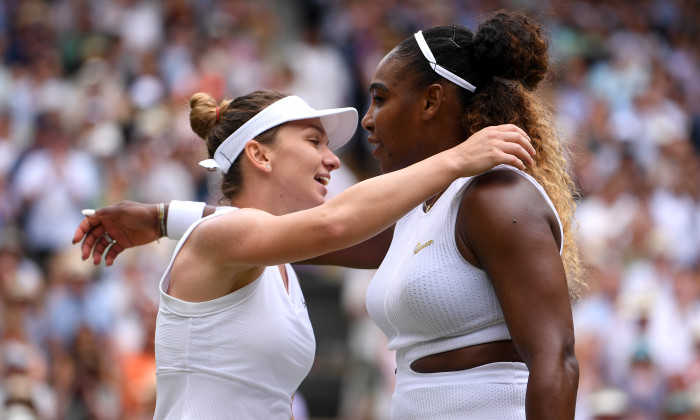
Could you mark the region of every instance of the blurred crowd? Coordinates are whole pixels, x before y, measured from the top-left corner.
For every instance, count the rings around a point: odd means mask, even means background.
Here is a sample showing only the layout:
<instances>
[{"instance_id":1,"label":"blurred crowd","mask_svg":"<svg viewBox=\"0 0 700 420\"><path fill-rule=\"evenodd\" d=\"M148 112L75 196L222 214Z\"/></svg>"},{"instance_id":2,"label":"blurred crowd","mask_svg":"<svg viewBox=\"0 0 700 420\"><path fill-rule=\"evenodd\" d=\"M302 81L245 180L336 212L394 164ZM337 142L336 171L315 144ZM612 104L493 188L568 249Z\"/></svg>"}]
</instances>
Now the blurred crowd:
<instances>
[{"instance_id":1,"label":"blurred crowd","mask_svg":"<svg viewBox=\"0 0 700 420\"><path fill-rule=\"evenodd\" d=\"M458 22L475 29L481 17L502 7L534 11L550 32L552 40L552 75L538 91L549 99L570 152L569 160L580 190L577 211L580 246L591 290L574 308L580 378L577 419L700 419L700 3L696 0L453 0L2 0L0 8L0 419L151 419L155 397L153 336L158 302L157 284L175 244L168 240L122 253L112 268L84 263L71 240L85 208L94 208L126 199L151 203L190 199L217 204L216 177L196 165L205 155L204 146L189 128L187 100L193 92L206 91L219 100L259 89L276 89L297 94L316 107L355 106L362 115L368 104L367 85L381 56L417 29ZM364 312L364 291L371 272L345 270L332 272L343 292L341 304L350 326L342 360L347 372L342 382L336 419L386 419L394 366L391 354ZM379 172L360 129L351 143L340 151L343 169L333 176L335 191ZM300 395L297 419L314 418L314 406L303 407Z\"/></svg>"}]
</instances>

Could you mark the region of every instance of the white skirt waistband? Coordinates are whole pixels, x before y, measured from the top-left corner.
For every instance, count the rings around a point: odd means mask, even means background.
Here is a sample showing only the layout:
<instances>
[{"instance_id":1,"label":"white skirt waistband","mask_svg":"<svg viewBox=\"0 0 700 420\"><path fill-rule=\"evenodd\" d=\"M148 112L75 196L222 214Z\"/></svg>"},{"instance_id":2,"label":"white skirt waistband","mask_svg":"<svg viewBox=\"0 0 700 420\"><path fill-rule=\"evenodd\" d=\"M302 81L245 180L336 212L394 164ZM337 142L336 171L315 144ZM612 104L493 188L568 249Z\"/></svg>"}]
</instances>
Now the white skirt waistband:
<instances>
[{"instance_id":1,"label":"white skirt waistband","mask_svg":"<svg viewBox=\"0 0 700 420\"><path fill-rule=\"evenodd\" d=\"M529 376L529 372L525 364L520 362L497 362L470 369L459 371L428 373L417 373L410 369L401 369L396 372L396 392L403 392L418 388L423 388L427 386L458 385L485 383L520 384L526 384Z\"/></svg>"}]
</instances>

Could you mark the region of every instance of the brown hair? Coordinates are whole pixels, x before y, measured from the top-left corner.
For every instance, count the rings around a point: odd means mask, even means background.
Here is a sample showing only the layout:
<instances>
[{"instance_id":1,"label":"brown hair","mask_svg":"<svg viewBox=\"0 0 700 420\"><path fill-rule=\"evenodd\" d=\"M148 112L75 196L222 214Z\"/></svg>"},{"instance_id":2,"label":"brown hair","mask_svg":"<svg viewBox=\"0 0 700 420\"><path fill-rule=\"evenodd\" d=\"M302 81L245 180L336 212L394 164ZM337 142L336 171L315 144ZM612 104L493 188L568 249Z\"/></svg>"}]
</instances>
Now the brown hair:
<instances>
[{"instance_id":1,"label":"brown hair","mask_svg":"<svg viewBox=\"0 0 700 420\"><path fill-rule=\"evenodd\" d=\"M514 12L500 12L483 22L475 33L460 25L436 27L423 31L424 37L439 64L476 86L474 93L462 88L458 89L463 110L462 126L466 137L488 126L510 123L521 127L531 138L537 153L534 164L525 170L541 184L552 201L560 217L564 231L564 247L562 258L566 271L570 297L577 300L588 289L583 275L574 233L577 226L574 218L575 202L578 193L567 163L567 152L563 146L551 112L534 92L547 73L549 41L542 27L525 14ZM427 86L438 81L442 78L429 67L414 38L409 36L392 53L394 58L402 60L408 73L414 77L418 86Z\"/></svg>"},{"instance_id":2,"label":"brown hair","mask_svg":"<svg viewBox=\"0 0 700 420\"><path fill-rule=\"evenodd\" d=\"M218 104L213 97L206 93L199 92L192 95L189 102L190 110L190 124L193 131L206 142L209 157L213 158L214 154L223 141L244 124L269 105L289 95L276 91L266 90L264 91L255 91L231 100L227 99ZM232 164L227 173L223 175L221 188L224 198L230 201L239 191L243 180L240 166L241 156L240 154ZM276 134L278 126L262 133L255 138L260 144L273 144L276 140ZM217 122L217 105L219 117Z\"/></svg>"}]
</instances>

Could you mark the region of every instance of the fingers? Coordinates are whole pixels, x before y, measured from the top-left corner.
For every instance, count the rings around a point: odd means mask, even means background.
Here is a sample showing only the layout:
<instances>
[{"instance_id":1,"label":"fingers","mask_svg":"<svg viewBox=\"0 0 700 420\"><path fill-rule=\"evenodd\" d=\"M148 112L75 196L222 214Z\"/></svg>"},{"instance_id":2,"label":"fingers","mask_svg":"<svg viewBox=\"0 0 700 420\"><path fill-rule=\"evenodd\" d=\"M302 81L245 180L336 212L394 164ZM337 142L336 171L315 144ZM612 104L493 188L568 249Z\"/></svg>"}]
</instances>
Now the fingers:
<instances>
[{"instance_id":1,"label":"fingers","mask_svg":"<svg viewBox=\"0 0 700 420\"><path fill-rule=\"evenodd\" d=\"M528 153L528 157L532 158L531 157L536 155L536 151L533 145L531 140L528 136L524 136L520 135L515 138L514 141L518 144ZM534 161L531 162L534 163Z\"/></svg>"},{"instance_id":2,"label":"fingers","mask_svg":"<svg viewBox=\"0 0 700 420\"><path fill-rule=\"evenodd\" d=\"M101 237L96 241L95 246L93 250L93 261L95 265L99 264L102 257L104 255L106 264L107 263L107 257L111 251L117 246L121 246L118 242L111 237L106 230L102 237ZM111 265L113 262L116 256L120 251L112 253L111 262L106 265Z\"/></svg>"},{"instance_id":3,"label":"fingers","mask_svg":"<svg viewBox=\"0 0 700 420\"><path fill-rule=\"evenodd\" d=\"M82 256L83 260L89 258L90 254L95 246L103 237L105 230L101 223L97 225L92 227L85 235L81 246Z\"/></svg>"},{"instance_id":4,"label":"fingers","mask_svg":"<svg viewBox=\"0 0 700 420\"><path fill-rule=\"evenodd\" d=\"M534 160L530 151L527 147L519 142L514 142L510 143L506 143L504 149L509 154L516 157L523 165L522 169L524 170L526 165L534 165Z\"/></svg>"},{"instance_id":5,"label":"fingers","mask_svg":"<svg viewBox=\"0 0 700 420\"><path fill-rule=\"evenodd\" d=\"M486 127L498 132L497 136L503 140L517 143L525 149L530 156L535 156L536 151L528 134L515 124L504 124L498 126Z\"/></svg>"},{"instance_id":6,"label":"fingers","mask_svg":"<svg viewBox=\"0 0 700 420\"><path fill-rule=\"evenodd\" d=\"M89 259L91 253L92 255L94 264L99 265L104 253L112 243L107 238L105 235L106 231L103 225L101 223L94 226L85 234L81 247L81 251L83 260Z\"/></svg>"},{"instance_id":7,"label":"fingers","mask_svg":"<svg viewBox=\"0 0 700 420\"><path fill-rule=\"evenodd\" d=\"M503 160L502 164L506 164L512 166L513 166L521 170L526 170L526 166L521 158L517 157L517 156L512 154L504 153L502 158Z\"/></svg>"},{"instance_id":8,"label":"fingers","mask_svg":"<svg viewBox=\"0 0 700 420\"><path fill-rule=\"evenodd\" d=\"M73 244L77 244L79 242L83 240L83 238L91 228L88 218L84 218L76 229L72 242Z\"/></svg>"},{"instance_id":9,"label":"fingers","mask_svg":"<svg viewBox=\"0 0 700 420\"><path fill-rule=\"evenodd\" d=\"M515 130L517 132L529 142L527 143L531 143L531 139L527 133L518 126L513 124L509 124L505 125L507 126L511 129Z\"/></svg>"},{"instance_id":10,"label":"fingers","mask_svg":"<svg viewBox=\"0 0 700 420\"><path fill-rule=\"evenodd\" d=\"M106 265L112 265L117 255L122 252L125 248L110 237L108 238L107 232L101 221L101 217L95 217L96 213L104 213L103 209L94 210L90 209L86 209L81 212L86 216L81 222L74 234L73 243L75 244L82 241L81 247L82 259L86 260L92 255L94 264L99 265L104 255Z\"/></svg>"},{"instance_id":11,"label":"fingers","mask_svg":"<svg viewBox=\"0 0 700 420\"><path fill-rule=\"evenodd\" d=\"M107 266L111 266L119 253L121 253L125 248L121 245L118 243L114 243L109 249L106 255L105 256L105 263Z\"/></svg>"},{"instance_id":12,"label":"fingers","mask_svg":"<svg viewBox=\"0 0 700 420\"><path fill-rule=\"evenodd\" d=\"M519 133L513 132L508 133L501 133L493 145L495 151L504 153L501 155L497 156L497 160L505 159L507 161L498 163L503 163L512 164L520 169L524 170L526 165L534 165L533 152L534 150L529 142L522 137Z\"/></svg>"},{"instance_id":13,"label":"fingers","mask_svg":"<svg viewBox=\"0 0 700 420\"><path fill-rule=\"evenodd\" d=\"M93 262L95 265L99 265L101 261L102 256L109 246L110 244L104 236L100 236L96 241L94 247L92 251L93 258Z\"/></svg>"},{"instance_id":14,"label":"fingers","mask_svg":"<svg viewBox=\"0 0 700 420\"><path fill-rule=\"evenodd\" d=\"M502 125L486 127L475 134L475 146L479 144L485 148L487 158L494 166L500 164L507 164L515 167L521 170L526 170L526 165L534 165L534 161L533 156L536 156L536 151L528 134L518 126L513 124L502 124Z\"/></svg>"}]
</instances>

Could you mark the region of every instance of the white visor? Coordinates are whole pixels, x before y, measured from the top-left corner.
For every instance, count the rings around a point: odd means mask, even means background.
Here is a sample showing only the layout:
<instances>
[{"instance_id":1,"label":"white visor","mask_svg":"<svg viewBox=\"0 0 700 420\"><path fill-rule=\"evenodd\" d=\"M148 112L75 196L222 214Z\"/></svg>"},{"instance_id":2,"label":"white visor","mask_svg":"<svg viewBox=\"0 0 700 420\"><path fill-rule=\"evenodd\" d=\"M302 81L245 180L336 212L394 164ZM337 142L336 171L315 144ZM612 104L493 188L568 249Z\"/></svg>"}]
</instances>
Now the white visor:
<instances>
[{"instance_id":1,"label":"white visor","mask_svg":"<svg viewBox=\"0 0 700 420\"><path fill-rule=\"evenodd\" d=\"M337 150L348 142L356 131L358 120L358 113L353 107L317 110L308 105L304 100L297 96L287 96L266 107L229 136L217 149L213 159L209 159L199 162L200 165L210 169L219 169L226 174L235 160L243 150L246 143L266 131L287 122L313 118L319 118L327 134L330 150Z\"/></svg>"}]
</instances>

